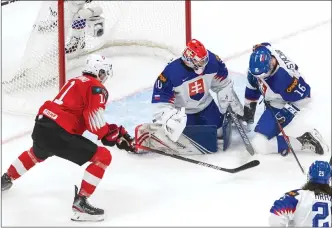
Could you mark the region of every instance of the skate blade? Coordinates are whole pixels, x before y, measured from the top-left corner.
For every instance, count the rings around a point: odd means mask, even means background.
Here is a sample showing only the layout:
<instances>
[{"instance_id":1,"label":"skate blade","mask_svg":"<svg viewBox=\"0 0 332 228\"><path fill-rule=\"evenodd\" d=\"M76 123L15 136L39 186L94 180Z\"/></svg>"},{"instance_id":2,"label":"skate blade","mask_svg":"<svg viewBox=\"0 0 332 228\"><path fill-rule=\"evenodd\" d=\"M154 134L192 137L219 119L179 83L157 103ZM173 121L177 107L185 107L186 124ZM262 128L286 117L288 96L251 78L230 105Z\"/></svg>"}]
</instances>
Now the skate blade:
<instances>
[{"instance_id":1,"label":"skate blade","mask_svg":"<svg viewBox=\"0 0 332 228\"><path fill-rule=\"evenodd\" d=\"M85 213L75 211L74 213L73 211L73 214L71 218L72 221L87 222L99 222L104 220L104 215L92 215Z\"/></svg>"},{"instance_id":2,"label":"skate blade","mask_svg":"<svg viewBox=\"0 0 332 228\"><path fill-rule=\"evenodd\" d=\"M311 132L315 139L318 140L323 148L324 154L328 152L329 152L329 148L327 144L321 135L318 131L319 130L315 129Z\"/></svg>"},{"instance_id":3,"label":"skate blade","mask_svg":"<svg viewBox=\"0 0 332 228\"><path fill-rule=\"evenodd\" d=\"M9 190L12 186L14 184L10 183L12 184L6 186L2 186L1 190L2 192L5 191Z\"/></svg>"}]
</instances>

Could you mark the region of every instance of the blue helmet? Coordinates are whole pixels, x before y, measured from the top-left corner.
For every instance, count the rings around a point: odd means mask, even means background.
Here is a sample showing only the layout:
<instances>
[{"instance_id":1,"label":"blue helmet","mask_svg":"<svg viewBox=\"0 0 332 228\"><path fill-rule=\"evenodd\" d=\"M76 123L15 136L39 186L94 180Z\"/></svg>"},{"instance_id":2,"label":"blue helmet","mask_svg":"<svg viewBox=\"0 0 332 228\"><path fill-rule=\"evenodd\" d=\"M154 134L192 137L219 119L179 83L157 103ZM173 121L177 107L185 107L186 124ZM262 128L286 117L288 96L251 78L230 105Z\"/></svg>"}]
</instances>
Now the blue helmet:
<instances>
[{"instance_id":1,"label":"blue helmet","mask_svg":"<svg viewBox=\"0 0 332 228\"><path fill-rule=\"evenodd\" d=\"M260 77L263 78L267 76L269 76L268 73L271 69L270 63L272 58L270 51L266 48L265 47L263 48L259 48L257 49L251 54L249 64L249 69L250 73L256 77Z\"/></svg>"},{"instance_id":2,"label":"blue helmet","mask_svg":"<svg viewBox=\"0 0 332 228\"><path fill-rule=\"evenodd\" d=\"M310 182L314 183L325 184L329 184L331 176L331 167L329 163L325 161L315 161L314 164L313 162L309 168L309 170L308 177Z\"/></svg>"}]
</instances>

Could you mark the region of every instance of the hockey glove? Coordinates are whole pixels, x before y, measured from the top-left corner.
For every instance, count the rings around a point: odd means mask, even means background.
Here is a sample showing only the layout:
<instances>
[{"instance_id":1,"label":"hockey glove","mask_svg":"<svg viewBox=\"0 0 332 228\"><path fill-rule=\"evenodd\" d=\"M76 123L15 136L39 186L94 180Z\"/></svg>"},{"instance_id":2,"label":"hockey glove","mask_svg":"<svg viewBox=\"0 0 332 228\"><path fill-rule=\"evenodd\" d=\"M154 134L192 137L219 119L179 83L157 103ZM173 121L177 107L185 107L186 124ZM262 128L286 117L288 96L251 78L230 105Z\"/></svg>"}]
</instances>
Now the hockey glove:
<instances>
[{"instance_id":1,"label":"hockey glove","mask_svg":"<svg viewBox=\"0 0 332 228\"><path fill-rule=\"evenodd\" d=\"M252 126L254 123L254 118L256 110L257 102L249 102L251 103L246 103L244 107L244 115L242 116L238 116L245 128L247 132L250 132L252 130Z\"/></svg>"},{"instance_id":2,"label":"hockey glove","mask_svg":"<svg viewBox=\"0 0 332 228\"><path fill-rule=\"evenodd\" d=\"M123 126L121 126L117 129L119 129L119 133L118 142L116 144L118 148L124 150L132 152L135 152L134 140L135 139L131 137Z\"/></svg>"},{"instance_id":3,"label":"hockey glove","mask_svg":"<svg viewBox=\"0 0 332 228\"><path fill-rule=\"evenodd\" d=\"M288 103L281 109L275 114L276 118L280 124L288 123L297 115L300 110L294 105L292 104L288 104Z\"/></svg>"},{"instance_id":4,"label":"hockey glove","mask_svg":"<svg viewBox=\"0 0 332 228\"><path fill-rule=\"evenodd\" d=\"M162 127L164 130L166 136L174 142L178 140L186 126L187 118L187 116L185 112L185 108L178 109L169 104L165 104L167 105L157 106L161 108L154 114L154 116L153 123L162 125Z\"/></svg>"},{"instance_id":5,"label":"hockey glove","mask_svg":"<svg viewBox=\"0 0 332 228\"><path fill-rule=\"evenodd\" d=\"M117 125L115 124L108 124L108 128L109 130L107 134L101 139L101 142L106 146L112 146L116 145L116 144L119 140L119 129Z\"/></svg>"}]
</instances>

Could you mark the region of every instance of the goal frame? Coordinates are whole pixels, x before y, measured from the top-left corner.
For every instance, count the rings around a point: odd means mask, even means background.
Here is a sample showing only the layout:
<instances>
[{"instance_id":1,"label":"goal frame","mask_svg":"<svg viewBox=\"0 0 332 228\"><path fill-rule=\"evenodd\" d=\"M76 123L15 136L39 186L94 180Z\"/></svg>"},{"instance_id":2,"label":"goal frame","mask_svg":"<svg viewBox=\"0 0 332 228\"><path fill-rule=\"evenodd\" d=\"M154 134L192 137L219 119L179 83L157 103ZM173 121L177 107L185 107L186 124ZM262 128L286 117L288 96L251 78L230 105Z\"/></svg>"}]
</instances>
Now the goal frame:
<instances>
[{"instance_id":1,"label":"goal frame","mask_svg":"<svg viewBox=\"0 0 332 228\"><path fill-rule=\"evenodd\" d=\"M62 88L66 81L66 64L65 49L62 47L65 47L65 24L64 20L65 16L64 4L64 0L58 0L58 37L59 57L58 55L59 64L58 68L59 74L59 90ZM184 34L185 32L186 42L187 42L192 39L191 38L192 31L191 26L191 0L185 0L185 29Z\"/></svg>"}]
</instances>

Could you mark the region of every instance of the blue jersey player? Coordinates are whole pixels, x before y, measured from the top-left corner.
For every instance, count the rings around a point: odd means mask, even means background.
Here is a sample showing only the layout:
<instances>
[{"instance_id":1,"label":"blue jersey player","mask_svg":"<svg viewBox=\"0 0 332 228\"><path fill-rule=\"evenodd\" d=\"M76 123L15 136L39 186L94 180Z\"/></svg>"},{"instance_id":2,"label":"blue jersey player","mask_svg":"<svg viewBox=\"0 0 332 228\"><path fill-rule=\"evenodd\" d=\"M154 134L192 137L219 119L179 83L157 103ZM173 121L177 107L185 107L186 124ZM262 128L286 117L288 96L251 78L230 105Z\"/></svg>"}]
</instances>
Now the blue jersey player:
<instances>
[{"instance_id":1,"label":"blue jersey player","mask_svg":"<svg viewBox=\"0 0 332 228\"><path fill-rule=\"evenodd\" d=\"M262 96L269 105L260 117L255 127L254 131L257 133L253 139L252 143L257 152L262 154L279 153L286 156L289 150L288 145L284 137L280 133L276 118L283 128L297 127L293 123L301 112L310 102L311 92L311 88L300 72L298 65L292 61L280 50L273 47L268 43L261 43L253 47L253 51L250 57L248 74L247 79L247 85L245 91L245 103L243 120L249 131L254 121L254 117L258 100ZM324 154L328 149L326 144L317 130L313 129L313 131L305 132L297 137L288 137L290 143L295 151L309 150L318 154Z\"/></svg>"},{"instance_id":2,"label":"blue jersey player","mask_svg":"<svg viewBox=\"0 0 332 228\"><path fill-rule=\"evenodd\" d=\"M301 227L331 227L332 225L331 221L332 217L331 212L332 189L330 185L331 179L331 167L329 163L325 161L316 161L309 166L308 181L301 189L297 189L286 193L283 197L275 201L270 210L269 225L275 227L284 227L288 226Z\"/></svg>"},{"instance_id":3,"label":"blue jersey player","mask_svg":"<svg viewBox=\"0 0 332 228\"><path fill-rule=\"evenodd\" d=\"M177 142L187 125L188 126L197 126L208 125L216 126L218 136L222 136L222 128L224 116L227 110L228 106L231 106L232 110L239 115L243 115L243 107L233 89L233 81L230 77L225 64L218 56L207 50L200 41L194 39L189 41L181 57L174 60L169 63L155 81L152 97L152 104L154 108L153 119L153 123L162 125L164 130L163 134L167 136L172 142ZM211 95L210 90L216 93L219 107Z\"/></svg>"}]
</instances>

